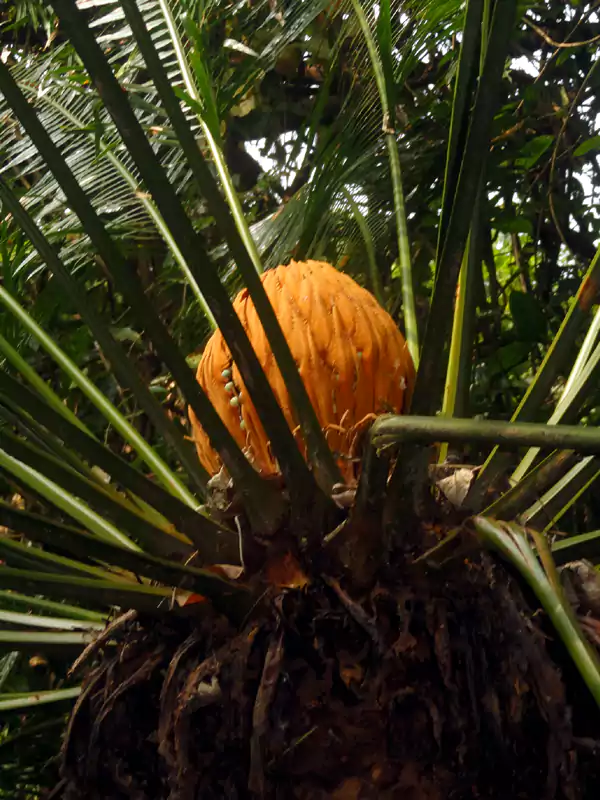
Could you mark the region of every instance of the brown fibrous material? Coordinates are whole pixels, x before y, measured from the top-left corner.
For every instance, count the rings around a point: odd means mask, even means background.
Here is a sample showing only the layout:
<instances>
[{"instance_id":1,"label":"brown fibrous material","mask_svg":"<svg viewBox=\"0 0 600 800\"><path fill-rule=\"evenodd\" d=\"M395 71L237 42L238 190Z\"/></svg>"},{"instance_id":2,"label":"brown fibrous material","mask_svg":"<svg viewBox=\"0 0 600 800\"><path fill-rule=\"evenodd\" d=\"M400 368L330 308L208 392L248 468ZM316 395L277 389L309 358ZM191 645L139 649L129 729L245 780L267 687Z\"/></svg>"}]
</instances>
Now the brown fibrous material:
<instances>
[{"instance_id":1,"label":"brown fibrous material","mask_svg":"<svg viewBox=\"0 0 600 800\"><path fill-rule=\"evenodd\" d=\"M315 577L308 586L275 594L262 612L239 630L205 607L200 615L133 620L117 647L109 648L87 678L64 745L62 800L176 800L236 798L357 800L367 798L414 800L541 798L590 798L598 795L600 772L592 748L583 749L578 742L590 742L590 728L574 733L573 711L559 668L548 650L548 639L539 627L540 617L529 610L517 585L486 555L428 579L396 574L397 581L379 583L363 597L354 597L335 580ZM584 714L593 712L588 699Z\"/></svg>"}]
</instances>

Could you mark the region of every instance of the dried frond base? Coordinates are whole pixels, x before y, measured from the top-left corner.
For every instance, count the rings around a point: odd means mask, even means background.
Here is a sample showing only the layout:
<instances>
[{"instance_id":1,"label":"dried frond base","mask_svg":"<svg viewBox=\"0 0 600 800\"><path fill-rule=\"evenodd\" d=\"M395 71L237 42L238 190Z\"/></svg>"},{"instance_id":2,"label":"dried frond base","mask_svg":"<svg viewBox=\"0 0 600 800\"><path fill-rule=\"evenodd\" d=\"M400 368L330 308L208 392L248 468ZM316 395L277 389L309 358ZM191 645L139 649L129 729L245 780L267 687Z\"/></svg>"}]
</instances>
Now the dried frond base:
<instances>
[{"instance_id":1,"label":"dried frond base","mask_svg":"<svg viewBox=\"0 0 600 800\"><path fill-rule=\"evenodd\" d=\"M438 800L449 798L580 798L598 796L600 772L591 748L586 755L574 735L571 710L560 671L549 655L545 638L505 570L484 556L478 563L461 564L436 576L397 575L356 603L334 580L316 580L310 587L280 594L265 615L236 632L221 618L207 614L196 619L133 620L119 643L89 675L64 743L64 800L122 800L189 800L217 798L299 798ZM596 714L589 699L585 713Z\"/></svg>"}]
</instances>

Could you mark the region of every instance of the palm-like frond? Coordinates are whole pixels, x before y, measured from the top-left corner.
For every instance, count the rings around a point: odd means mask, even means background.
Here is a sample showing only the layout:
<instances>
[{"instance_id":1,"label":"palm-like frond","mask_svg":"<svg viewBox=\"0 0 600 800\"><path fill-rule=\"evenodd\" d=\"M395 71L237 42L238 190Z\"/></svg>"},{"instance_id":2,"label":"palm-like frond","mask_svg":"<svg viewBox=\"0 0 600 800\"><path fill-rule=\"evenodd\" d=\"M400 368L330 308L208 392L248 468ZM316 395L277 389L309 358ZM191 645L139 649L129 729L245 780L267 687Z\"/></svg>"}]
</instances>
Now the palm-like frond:
<instances>
[{"instance_id":1,"label":"palm-like frond","mask_svg":"<svg viewBox=\"0 0 600 800\"><path fill-rule=\"evenodd\" d=\"M272 534L284 530L298 552L328 556L337 549L336 537L369 522L375 529L400 501L409 521L428 482L425 443L442 442L541 448L555 452L527 475L534 454L516 474L521 483L488 509L487 515L521 515L521 522L542 526L542 513L555 524L578 493L597 479L600 440L593 428L392 417L377 421L369 434L355 506L348 517L330 499L336 463L303 403L294 362L256 274L257 254L271 267L296 254L344 263L396 313L400 304L396 258L408 242L404 207L389 145L400 148L415 278L423 284L436 278L433 309L442 308L428 350L451 325L454 287L473 223L472 205L480 195L479 166L483 165L495 111L493 91L483 102L467 79L467 94L452 107L455 122L442 193L441 132L449 116L399 126L397 139L386 127L386 115L404 119L373 73L373 44L351 11L353 3L339 3L326 15L323 2L236 4L222 26L219 3L165 5L165 0L85 0L77 4L96 34L93 38L70 0L55 1L72 41L0 72L4 94L23 127L12 120L0 141L6 156L0 198L36 249L10 277L18 286L0 287L0 301L99 410L114 433L136 453L133 464L100 442L10 344L2 338L0 349L12 368L0 370L0 479L27 498L27 509L0 502L0 523L8 534L0 540L0 644L15 649L53 648L63 654L84 646L115 612L150 614L209 601L236 625L254 611L264 592L259 562ZM168 329L144 291L126 248L161 237L212 321L219 324L255 404L279 465L287 493L255 472L196 381ZM290 142L298 183L288 198L272 191L268 208L253 215L250 244L238 213L253 200L236 196L223 153L237 116L250 116L243 103L260 102L259 82L270 68L284 69L283 56L295 58L306 42L323 71L306 81L313 112ZM179 427L166 423L101 315L88 305L80 278L96 255L204 427L233 480L236 497L221 474L210 484L209 508L198 505L206 476L194 469ZM102 393L17 301L19 284L47 268L61 282L115 370L189 474L183 476ZM384 80L399 86L425 61L433 29L437 30L436 61L465 19L460 2L390 3L390 28L382 36ZM599 666L584 646L581 632L552 582L551 568L544 575L523 531L476 518L472 526L516 563L541 599L597 700ZM260 319L299 416L312 472L304 461L226 291L243 278L259 311ZM579 413L597 369L598 354L585 349L572 390L558 412ZM481 76L483 91L500 83L512 17L507 15L502 35L491 25L492 79ZM455 58L436 65L440 96L454 78ZM31 692L0 698L0 709L32 705ZM439 245L419 260L418 247L439 223ZM75 698L78 686L38 697L40 704ZM420 374L438 381L444 370L428 354ZM375 30L378 3L364 3L369 25ZM553 565L541 539L535 544L545 568ZM387 488L391 457L401 445L393 480ZM425 405L434 412L442 393L435 390ZM575 342L562 332L556 338L563 351ZM478 510L488 482L484 478L473 503ZM256 582L233 580L244 566ZM559 368L553 363L543 379L550 382ZM415 218L415 209L429 212L427 222ZM469 30L483 51L481 30ZM204 215L210 217L202 238L198 233ZM574 450L590 455L575 464ZM206 241L221 244L207 254ZM458 303L454 327L463 320Z\"/></svg>"},{"instance_id":2,"label":"palm-like frond","mask_svg":"<svg viewBox=\"0 0 600 800\"><path fill-rule=\"evenodd\" d=\"M45 55L23 60L18 56L13 71L16 80L35 107L45 128L60 147L80 184L93 199L94 207L115 235L132 243L168 234L152 202L141 188L141 181L130 154L123 146L111 120L68 44L64 44ZM93 0L78 5L90 14L90 23L134 102L138 119L148 133L170 179L182 194L193 189L191 174L184 162L153 84L143 80L143 65L121 8L117 2L96 4ZM25 187L23 203L52 242L62 245L61 257L69 264L93 252L89 242L47 166L16 124L10 120L4 127L0 146L5 156L4 171L20 179ZM288 14L283 25L268 12L268 4L263 2L252 8L248 16L241 7L238 17L241 37L259 23L256 36L270 41L263 51L237 68L226 62L214 65L216 76L226 82L227 96L219 104L223 114L236 103L246 84L254 82L258 74L268 69L279 54L321 9L321 2L304 3ZM184 4L174 4L173 9L156 0L138 4L173 86L183 88L185 84L165 10L174 15L174 35L183 37L184 56L188 55L191 44L183 29ZM193 111L188 109L190 120L202 141L200 124ZM195 196L196 214L206 213L201 198ZM35 177L35 185L27 191L31 175ZM175 259L185 263L175 252Z\"/></svg>"},{"instance_id":3,"label":"palm-like frond","mask_svg":"<svg viewBox=\"0 0 600 800\"><path fill-rule=\"evenodd\" d=\"M343 5L315 31L313 53L317 64L324 59L323 98L317 98L313 123L300 139L307 147L305 162L323 166L297 194L301 205L290 207L302 227L279 225L268 235L271 219L262 220L259 247L268 247L268 264L280 264L299 243L298 254L314 255L323 247L317 243L336 241L341 254L361 244L361 235L342 199L345 189L368 198L368 224L375 235L376 250L382 251L390 269L389 233L393 230L389 193L380 191L387 172L379 151L383 118L375 81L361 68L367 48L353 15L342 13ZM123 149L113 125L66 44L34 62L15 65L15 77L34 102L44 124L60 144L78 179L94 199L95 207L118 237L134 242L166 234L154 206L143 190L131 156ZM228 114L322 9L322 2L296 4L284 11L280 20L264 1L247 10L241 7L233 18L238 39L226 38L228 49L206 48L207 65L216 84L215 94L220 118L226 121ZM135 110L180 193L193 190L190 172L184 165L153 84L140 82L141 62L118 3L96 5L92 2L81 5L91 13L91 23L134 98L139 97ZM27 175L36 175L35 185L22 199L51 241L62 245L62 259L77 266L91 251L85 232L80 228L58 186L15 123L4 127L6 169L28 182ZM160 2L145 2L139 6L174 86L184 85L179 63ZM411 38L414 19L400 24L400 4L394 4L394 43L399 81L422 48L426 34L417 24L418 36ZM457 4L447 4L442 15L450 36L460 21ZM340 67L350 89L340 86L330 93L329 80ZM231 63L237 41L257 54ZM186 55L191 45L181 20L174 19ZM323 128L321 115L328 104L337 119ZM199 137L203 135L193 111L187 111ZM20 269L34 269L38 259L34 254ZM336 153L339 145L353 142L349 152ZM197 214L204 214L201 197L196 199ZM171 12L182 15L185 6L180 4ZM175 250L175 258L185 270L185 262ZM382 174L374 180L379 163ZM418 9L426 20L426 10ZM350 121L352 136L347 135Z\"/></svg>"},{"instance_id":4,"label":"palm-like frond","mask_svg":"<svg viewBox=\"0 0 600 800\"><path fill-rule=\"evenodd\" d=\"M327 30L330 42L327 55L322 61L323 75L311 122L298 135L306 151L298 174L307 173L303 184L293 197L269 219L260 222L260 246L266 249L266 264L273 265L282 262L292 254L304 257L328 257L333 261L353 255L347 268L368 282L364 236L345 198L348 192L357 202L373 239L379 270L393 309L400 289L393 279L399 276L391 267L398 254L395 239L394 204L389 160L385 147L385 113L373 72L363 67L368 61L368 47L350 4L340 4L348 12L333 18ZM408 4L392 3L391 51L395 82L401 86L423 54L427 38L435 27L437 47L450 48L453 36L461 25L460 3L442 4L430 19L427 3ZM423 134L423 123L409 126L405 111L400 106L397 123L398 143L409 194L412 200L417 189L411 178L414 171L430 192L439 180L439 165L432 165L431 182L427 180L423 167L438 144ZM363 4L369 26L376 28L377 4ZM409 222L414 240L420 223L413 210ZM424 187L419 185L420 207L427 207ZM447 76L434 76L441 84L452 77L452 66Z\"/></svg>"}]
</instances>

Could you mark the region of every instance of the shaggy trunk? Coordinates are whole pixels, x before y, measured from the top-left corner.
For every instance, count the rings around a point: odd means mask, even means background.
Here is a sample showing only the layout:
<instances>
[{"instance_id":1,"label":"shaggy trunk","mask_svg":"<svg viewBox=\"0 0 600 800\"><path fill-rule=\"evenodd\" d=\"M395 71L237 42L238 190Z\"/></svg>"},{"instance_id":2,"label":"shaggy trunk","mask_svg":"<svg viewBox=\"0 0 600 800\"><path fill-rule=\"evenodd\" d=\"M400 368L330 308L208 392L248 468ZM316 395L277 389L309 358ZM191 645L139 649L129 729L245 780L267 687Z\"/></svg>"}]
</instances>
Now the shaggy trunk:
<instances>
[{"instance_id":1,"label":"shaggy trunk","mask_svg":"<svg viewBox=\"0 0 600 800\"><path fill-rule=\"evenodd\" d=\"M513 577L487 554L433 570L411 568L401 554L368 592L349 594L342 581L320 575L303 588L272 594L239 629L203 605L190 605L182 615L167 614L161 619L129 618L115 634L119 646L107 650L87 678L65 742L62 793L64 800L80 798L154 800L206 798L465 798L571 798L596 796L600 773L587 732L597 721L597 713L578 677L569 674L569 697L559 665L566 660L541 614L534 613Z\"/></svg>"}]
</instances>

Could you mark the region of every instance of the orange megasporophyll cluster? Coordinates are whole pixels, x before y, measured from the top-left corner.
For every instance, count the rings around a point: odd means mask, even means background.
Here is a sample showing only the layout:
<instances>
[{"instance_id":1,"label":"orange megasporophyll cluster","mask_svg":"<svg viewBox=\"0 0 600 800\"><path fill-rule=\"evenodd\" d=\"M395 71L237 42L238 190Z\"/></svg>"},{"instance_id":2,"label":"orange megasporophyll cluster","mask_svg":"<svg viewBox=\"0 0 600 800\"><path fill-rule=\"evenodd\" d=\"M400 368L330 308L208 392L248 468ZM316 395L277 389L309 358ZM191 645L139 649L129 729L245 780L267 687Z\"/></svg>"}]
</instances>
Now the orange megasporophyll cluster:
<instances>
[{"instance_id":1,"label":"orange megasporophyll cluster","mask_svg":"<svg viewBox=\"0 0 600 800\"><path fill-rule=\"evenodd\" d=\"M404 338L391 317L368 291L327 263L314 261L292 262L263 273L263 284L290 347L322 428L333 452L337 454L342 473L349 482L356 474L353 447L358 433L377 414L405 411L414 382L414 367ZM220 331L216 331L209 339L198 367L197 379L224 422L257 470L265 476L277 474L278 469L256 410ZM234 307L246 331L290 427L297 430L289 396L248 291L243 289L234 300ZM190 409L191 426L200 461L212 475L222 467L218 455L211 446L208 436ZM301 435L297 432L298 442L303 446Z\"/></svg>"}]
</instances>

